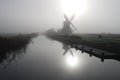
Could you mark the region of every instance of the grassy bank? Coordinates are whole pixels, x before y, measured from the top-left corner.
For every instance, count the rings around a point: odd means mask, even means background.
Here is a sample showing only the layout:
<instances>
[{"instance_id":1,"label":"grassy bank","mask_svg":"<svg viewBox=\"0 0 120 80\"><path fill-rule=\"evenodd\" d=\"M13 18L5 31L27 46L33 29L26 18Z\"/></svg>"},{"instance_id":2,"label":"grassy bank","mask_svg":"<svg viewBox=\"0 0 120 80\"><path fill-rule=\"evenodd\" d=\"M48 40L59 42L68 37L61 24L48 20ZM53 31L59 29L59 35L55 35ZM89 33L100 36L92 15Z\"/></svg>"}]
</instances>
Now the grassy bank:
<instances>
[{"instance_id":1,"label":"grassy bank","mask_svg":"<svg viewBox=\"0 0 120 80\"><path fill-rule=\"evenodd\" d=\"M22 46L28 44L31 40L33 37L37 36L37 34L33 33L35 34L22 34L14 36L8 37L0 36L0 53L2 53L12 51L12 50L21 48Z\"/></svg>"},{"instance_id":2,"label":"grassy bank","mask_svg":"<svg viewBox=\"0 0 120 80\"><path fill-rule=\"evenodd\" d=\"M89 46L102 50L114 53L120 54L120 40L116 39L102 38L82 38L81 43L81 44Z\"/></svg>"},{"instance_id":3,"label":"grassy bank","mask_svg":"<svg viewBox=\"0 0 120 80\"><path fill-rule=\"evenodd\" d=\"M84 34L85 35L76 35L78 36L74 35L71 36L59 35L54 36L56 35L48 35L48 37L61 42L66 43L69 45L78 44L86 45L87 46L102 50L118 54L120 54L120 35L119 34L115 35L116 34L112 35L114 34L109 35L105 35L93 34L86 34L88 35Z\"/></svg>"},{"instance_id":4,"label":"grassy bank","mask_svg":"<svg viewBox=\"0 0 120 80\"><path fill-rule=\"evenodd\" d=\"M29 44L32 39L33 38L37 36L39 34L33 33L31 34L22 34L11 36L0 36L0 63L2 63L4 61L8 60L8 62L12 60L18 55L26 51L27 45Z\"/></svg>"}]
</instances>

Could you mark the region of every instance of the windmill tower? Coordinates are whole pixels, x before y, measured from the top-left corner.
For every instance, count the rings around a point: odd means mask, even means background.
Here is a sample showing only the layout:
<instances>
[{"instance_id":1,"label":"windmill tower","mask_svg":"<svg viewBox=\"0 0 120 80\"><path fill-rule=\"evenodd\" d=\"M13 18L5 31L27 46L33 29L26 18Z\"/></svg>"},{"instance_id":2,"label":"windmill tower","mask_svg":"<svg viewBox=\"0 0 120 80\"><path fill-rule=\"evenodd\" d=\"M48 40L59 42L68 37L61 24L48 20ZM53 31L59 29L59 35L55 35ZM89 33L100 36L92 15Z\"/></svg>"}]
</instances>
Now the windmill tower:
<instances>
[{"instance_id":1,"label":"windmill tower","mask_svg":"<svg viewBox=\"0 0 120 80\"><path fill-rule=\"evenodd\" d=\"M72 21L75 16L74 14L70 19L64 14L65 22L64 20L63 27L60 31L61 34L64 35L72 35L73 31L74 28L74 30L78 30L76 28L72 23ZM72 28L73 28L73 29L72 29Z\"/></svg>"}]
</instances>

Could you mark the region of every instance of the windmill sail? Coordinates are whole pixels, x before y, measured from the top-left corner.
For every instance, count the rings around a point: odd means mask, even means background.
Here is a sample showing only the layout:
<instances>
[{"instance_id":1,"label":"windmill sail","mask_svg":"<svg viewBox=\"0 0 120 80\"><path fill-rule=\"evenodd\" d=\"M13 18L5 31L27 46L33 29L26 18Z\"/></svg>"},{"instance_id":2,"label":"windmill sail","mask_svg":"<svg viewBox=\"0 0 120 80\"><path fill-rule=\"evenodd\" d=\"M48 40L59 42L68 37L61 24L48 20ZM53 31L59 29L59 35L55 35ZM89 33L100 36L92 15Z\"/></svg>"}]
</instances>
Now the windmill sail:
<instances>
[{"instance_id":1,"label":"windmill sail","mask_svg":"<svg viewBox=\"0 0 120 80\"><path fill-rule=\"evenodd\" d=\"M76 30L78 29L75 27L71 21L72 21L75 16L74 14L71 18L71 20L69 20L67 16L64 14L65 19L69 21L72 27Z\"/></svg>"},{"instance_id":2,"label":"windmill sail","mask_svg":"<svg viewBox=\"0 0 120 80\"><path fill-rule=\"evenodd\" d=\"M71 21L74 19L75 15L74 13L70 20Z\"/></svg>"}]
</instances>

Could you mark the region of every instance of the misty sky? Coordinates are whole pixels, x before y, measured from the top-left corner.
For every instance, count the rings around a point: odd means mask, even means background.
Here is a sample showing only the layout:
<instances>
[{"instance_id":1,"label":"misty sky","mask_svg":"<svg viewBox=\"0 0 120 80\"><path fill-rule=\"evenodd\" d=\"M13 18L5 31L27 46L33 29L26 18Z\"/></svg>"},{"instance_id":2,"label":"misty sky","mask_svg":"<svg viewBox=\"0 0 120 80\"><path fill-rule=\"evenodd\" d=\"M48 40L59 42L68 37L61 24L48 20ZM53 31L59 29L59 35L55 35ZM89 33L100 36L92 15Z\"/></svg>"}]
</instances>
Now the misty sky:
<instances>
[{"instance_id":1,"label":"misty sky","mask_svg":"<svg viewBox=\"0 0 120 80\"><path fill-rule=\"evenodd\" d=\"M5 32L3 33L10 32L39 32L52 28L58 29L62 27L62 22L63 24L64 19L63 15L64 13L62 9L61 2L63 0L0 0L0 33ZM77 15L73 21L74 25L78 28L79 32L86 33L120 33L119 30L120 32L120 0L86 0L87 4L87 8L84 14L78 15Z\"/></svg>"}]
</instances>

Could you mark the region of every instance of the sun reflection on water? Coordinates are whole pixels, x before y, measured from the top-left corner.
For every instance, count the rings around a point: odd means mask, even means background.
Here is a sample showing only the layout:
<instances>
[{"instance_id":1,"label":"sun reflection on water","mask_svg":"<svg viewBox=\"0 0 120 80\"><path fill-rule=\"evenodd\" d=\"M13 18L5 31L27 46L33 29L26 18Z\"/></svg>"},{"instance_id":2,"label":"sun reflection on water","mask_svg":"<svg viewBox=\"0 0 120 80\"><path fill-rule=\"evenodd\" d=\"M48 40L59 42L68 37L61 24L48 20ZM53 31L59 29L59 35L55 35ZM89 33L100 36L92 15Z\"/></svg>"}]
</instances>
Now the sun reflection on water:
<instances>
[{"instance_id":1,"label":"sun reflection on water","mask_svg":"<svg viewBox=\"0 0 120 80\"><path fill-rule=\"evenodd\" d=\"M68 53L65 57L65 61L67 66L71 68L76 68L80 65L82 65L82 59L78 57L80 56L76 55L73 56L69 54ZM75 53L75 52L74 51L74 53Z\"/></svg>"},{"instance_id":2,"label":"sun reflection on water","mask_svg":"<svg viewBox=\"0 0 120 80\"><path fill-rule=\"evenodd\" d=\"M74 56L68 55L66 58L66 62L68 65L68 66L72 67L76 67L78 64L78 60L76 56Z\"/></svg>"}]
</instances>

